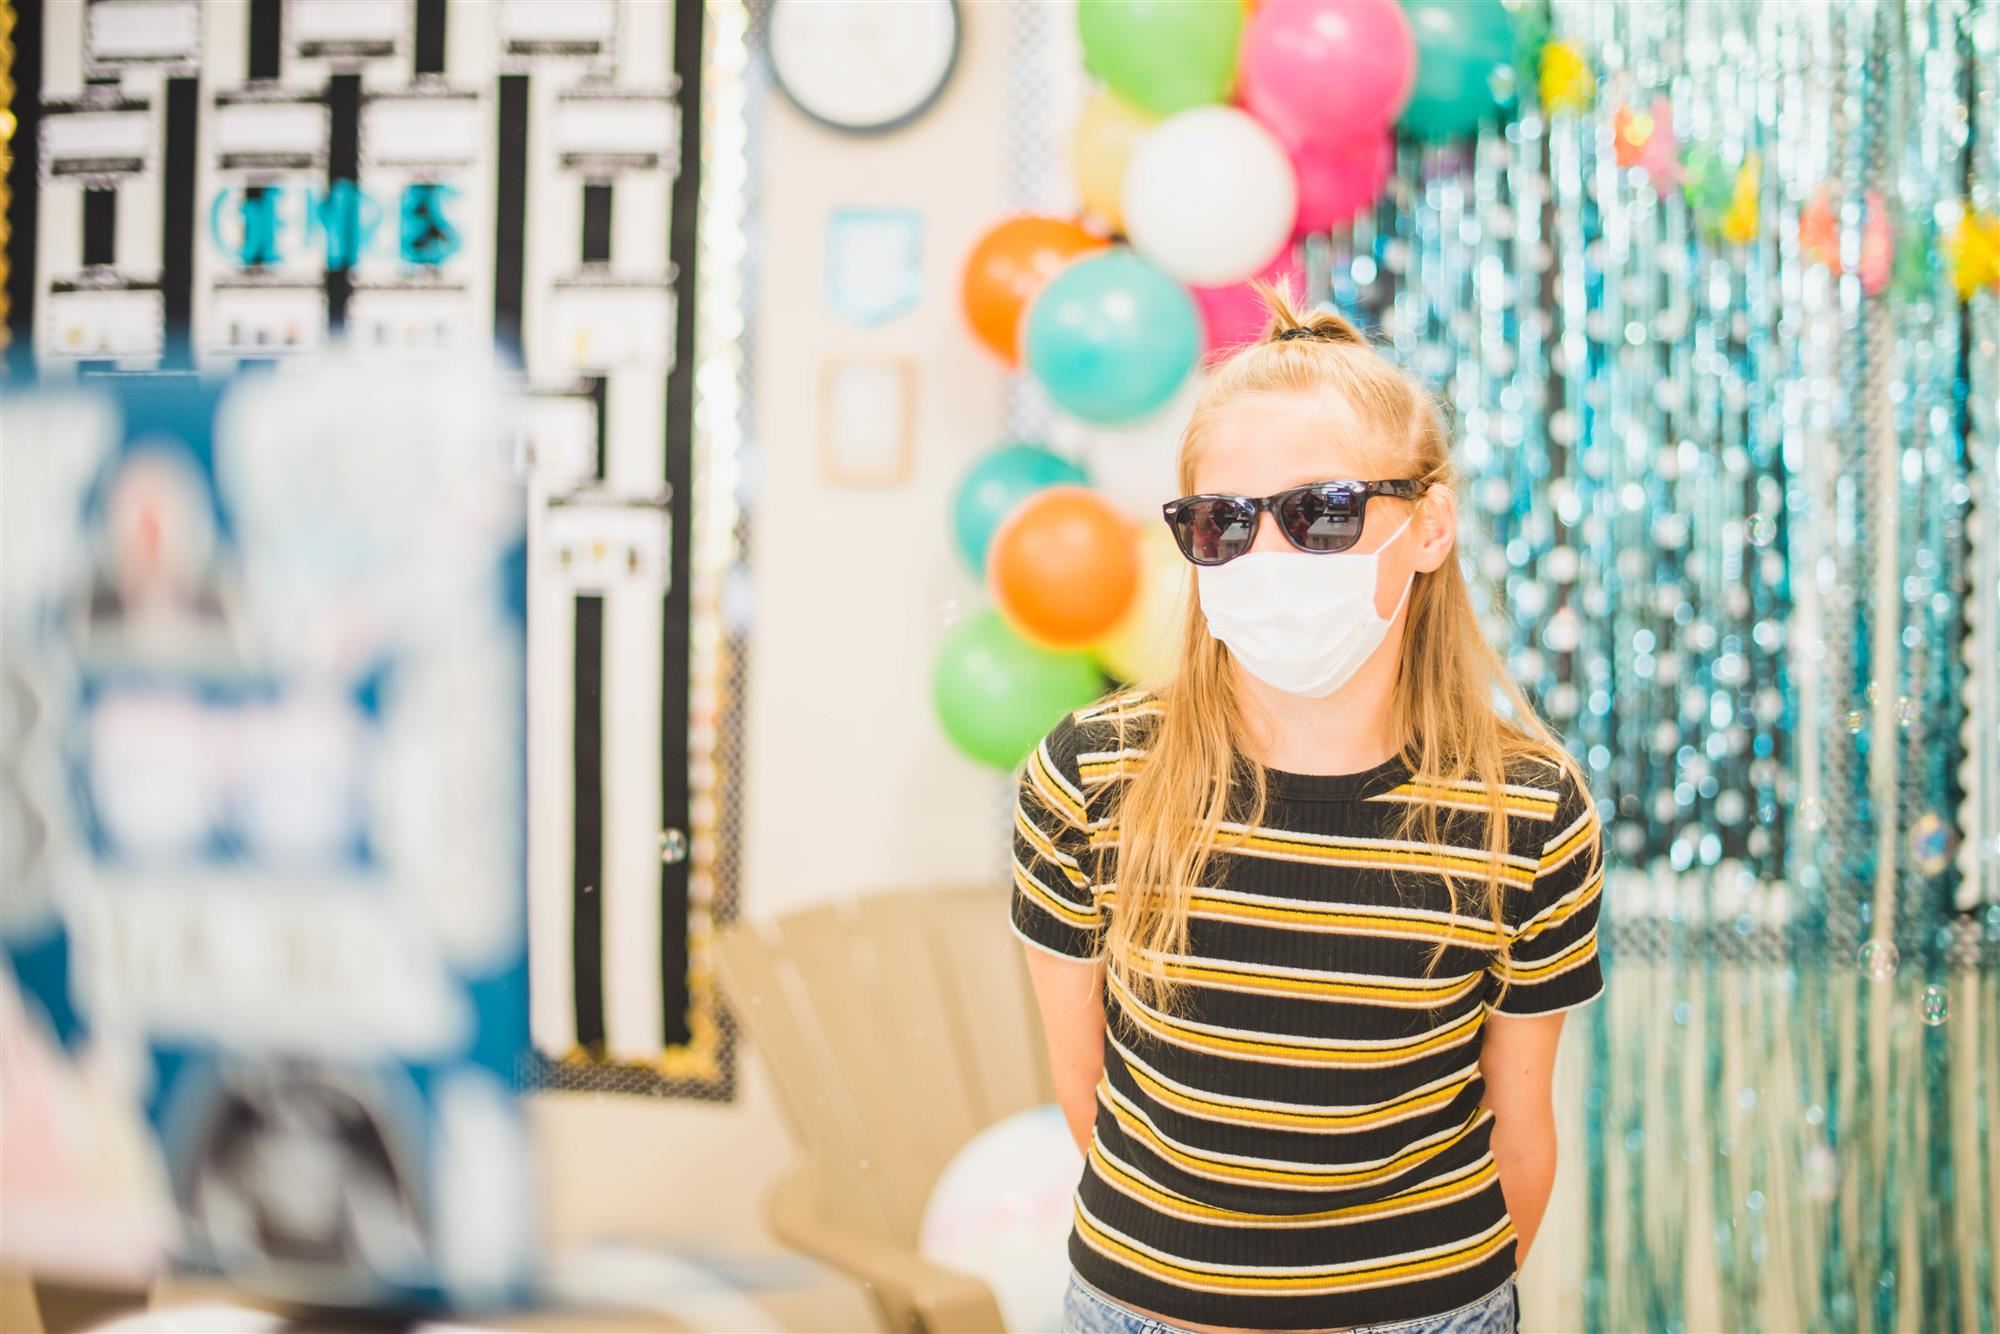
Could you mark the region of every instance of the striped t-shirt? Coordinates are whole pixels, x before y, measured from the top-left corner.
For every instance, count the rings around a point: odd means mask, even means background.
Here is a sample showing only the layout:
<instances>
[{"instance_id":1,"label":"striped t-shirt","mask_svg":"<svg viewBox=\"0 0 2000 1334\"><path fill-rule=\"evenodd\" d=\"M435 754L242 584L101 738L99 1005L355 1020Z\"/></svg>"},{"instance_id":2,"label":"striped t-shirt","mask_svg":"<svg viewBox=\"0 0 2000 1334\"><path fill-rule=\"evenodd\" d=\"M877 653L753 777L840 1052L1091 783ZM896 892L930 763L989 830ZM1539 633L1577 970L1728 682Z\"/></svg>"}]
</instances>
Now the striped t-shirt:
<instances>
[{"instance_id":1,"label":"striped t-shirt","mask_svg":"<svg viewBox=\"0 0 2000 1334\"><path fill-rule=\"evenodd\" d=\"M1215 852L1192 902L1188 951L1167 961L1188 1002L1176 1017L1142 1005L1108 966L1104 1055L1093 1137L1075 1198L1068 1256L1082 1279L1114 1298L1183 1322L1276 1329L1346 1327L1439 1314L1478 1300L1515 1273L1515 1233L1498 1181L1479 1060L1487 1008L1522 1016L1568 1009L1597 997L1603 985L1597 952L1601 827L1591 800L1552 760L1522 759L1505 789L1512 853L1501 874L1511 962L1498 1004L1497 929L1478 909L1486 841L1479 789L1418 791L1400 759L1357 774L1306 776L1267 770L1267 811L1248 839ZM1085 799L1144 762L1144 727L1158 716L1158 697L1139 692L1079 712L1056 725L1025 764L1017 806L1011 927L1031 947L1081 960L1099 957L1115 903L1116 791ZM1395 840L1396 817L1409 801L1444 802L1439 845ZM1461 871L1459 913L1451 916L1443 871ZM1452 942L1428 977L1424 959L1441 936ZM1129 725L1122 751L1112 714L1122 707ZM1096 851L1115 849L1100 874Z\"/></svg>"}]
</instances>

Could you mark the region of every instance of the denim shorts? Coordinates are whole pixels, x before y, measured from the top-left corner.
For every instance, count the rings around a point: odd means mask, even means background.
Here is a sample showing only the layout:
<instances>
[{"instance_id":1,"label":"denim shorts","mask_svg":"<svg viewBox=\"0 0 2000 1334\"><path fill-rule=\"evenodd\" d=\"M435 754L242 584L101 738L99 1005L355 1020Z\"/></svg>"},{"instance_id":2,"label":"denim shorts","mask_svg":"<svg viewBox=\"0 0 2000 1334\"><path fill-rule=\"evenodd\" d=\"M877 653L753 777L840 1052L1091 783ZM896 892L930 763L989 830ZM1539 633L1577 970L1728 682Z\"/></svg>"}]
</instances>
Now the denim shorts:
<instances>
[{"instance_id":1,"label":"denim shorts","mask_svg":"<svg viewBox=\"0 0 2000 1334\"><path fill-rule=\"evenodd\" d=\"M1491 1293L1456 1310L1410 1320L1358 1327L1353 1334L1516 1334L1519 1327L1515 1280L1511 1277ZM1133 1312L1087 1283L1072 1268L1062 1307L1062 1334L1180 1334L1185 1328Z\"/></svg>"}]
</instances>

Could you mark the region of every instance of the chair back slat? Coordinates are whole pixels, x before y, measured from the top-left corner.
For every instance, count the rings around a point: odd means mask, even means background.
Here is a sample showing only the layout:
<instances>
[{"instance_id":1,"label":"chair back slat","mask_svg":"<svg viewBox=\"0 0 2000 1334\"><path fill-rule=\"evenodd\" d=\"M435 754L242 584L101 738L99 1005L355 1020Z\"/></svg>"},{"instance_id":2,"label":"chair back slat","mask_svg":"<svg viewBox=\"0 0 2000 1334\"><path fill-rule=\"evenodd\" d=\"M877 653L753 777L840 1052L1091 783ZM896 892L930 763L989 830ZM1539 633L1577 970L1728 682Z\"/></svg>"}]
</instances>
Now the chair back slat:
<instances>
[{"instance_id":1,"label":"chair back slat","mask_svg":"<svg viewBox=\"0 0 2000 1334\"><path fill-rule=\"evenodd\" d=\"M722 931L717 950L724 988L772 1072L794 1131L819 1170L822 1206L828 1215L871 1235L914 1245L928 1196L941 1170L972 1136L1001 1117L1054 1100L1039 1017L1019 945L1005 925L1008 897L1003 888L979 887L890 892L811 907L764 925L739 924Z\"/></svg>"}]
</instances>

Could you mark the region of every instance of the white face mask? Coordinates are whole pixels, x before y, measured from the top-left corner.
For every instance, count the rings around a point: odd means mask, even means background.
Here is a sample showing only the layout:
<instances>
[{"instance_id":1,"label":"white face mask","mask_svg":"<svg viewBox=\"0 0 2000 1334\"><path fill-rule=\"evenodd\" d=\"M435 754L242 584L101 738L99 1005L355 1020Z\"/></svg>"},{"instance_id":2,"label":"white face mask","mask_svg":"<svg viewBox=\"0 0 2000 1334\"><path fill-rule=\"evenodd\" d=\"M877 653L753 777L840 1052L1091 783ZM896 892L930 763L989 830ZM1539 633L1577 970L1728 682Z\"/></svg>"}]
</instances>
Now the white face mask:
<instances>
[{"instance_id":1,"label":"white face mask","mask_svg":"<svg viewBox=\"0 0 2000 1334\"><path fill-rule=\"evenodd\" d=\"M1377 649L1409 595L1413 572L1389 617L1383 619L1375 610L1379 555L1410 526L1412 515L1376 551L1364 554L1287 551L1248 552L1219 566L1196 566L1199 600L1212 636L1224 643L1249 673L1282 692L1316 698L1330 694L1347 681Z\"/></svg>"}]
</instances>

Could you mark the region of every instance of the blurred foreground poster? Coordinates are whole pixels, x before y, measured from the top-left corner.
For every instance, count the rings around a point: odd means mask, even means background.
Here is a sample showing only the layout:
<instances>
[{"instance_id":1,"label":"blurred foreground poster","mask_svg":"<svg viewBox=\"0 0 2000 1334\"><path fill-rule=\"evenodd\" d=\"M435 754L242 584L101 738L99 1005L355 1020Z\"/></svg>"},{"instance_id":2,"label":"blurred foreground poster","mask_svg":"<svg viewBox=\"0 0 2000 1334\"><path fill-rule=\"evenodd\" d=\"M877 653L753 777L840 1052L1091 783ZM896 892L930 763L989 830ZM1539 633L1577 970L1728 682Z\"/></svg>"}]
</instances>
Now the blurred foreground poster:
<instances>
[{"instance_id":1,"label":"blurred foreground poster","mask_svg":"<svg viewBox=\"0 0 2000 1334\"><path fill-rule=\"evenodd\" d=\"M273 1296L330 1304L497 1305L524 1297L532 1254L530 1148L510 1089L526 1040L524 901L523 501L510 450L508 400L490 369L356 361L340 354L225 380L178 374L114 374L0 391L0 1018L0 1259L44 1273L139 1282L159 1264L214 1273Z\"/></svg>"}]
</instances>

